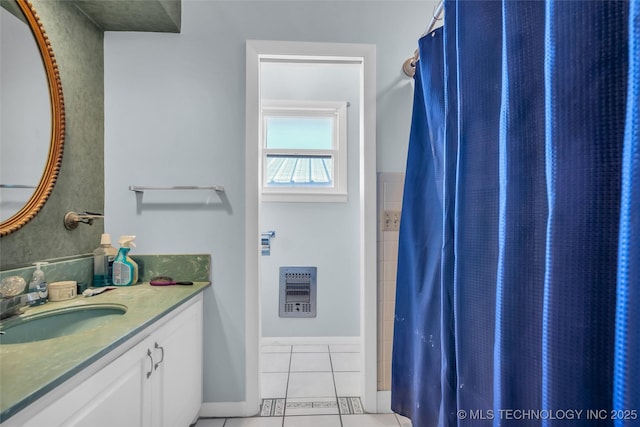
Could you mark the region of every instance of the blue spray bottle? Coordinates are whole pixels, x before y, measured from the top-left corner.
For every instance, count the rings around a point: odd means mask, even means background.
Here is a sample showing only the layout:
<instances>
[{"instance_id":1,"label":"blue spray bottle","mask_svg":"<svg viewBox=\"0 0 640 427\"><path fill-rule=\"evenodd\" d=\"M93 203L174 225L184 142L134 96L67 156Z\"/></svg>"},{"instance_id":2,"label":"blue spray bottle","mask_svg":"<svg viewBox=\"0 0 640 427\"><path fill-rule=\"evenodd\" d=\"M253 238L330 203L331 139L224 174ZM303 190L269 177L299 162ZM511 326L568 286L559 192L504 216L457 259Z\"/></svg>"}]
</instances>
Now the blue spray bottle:
<instances>
[{"instance_id":1,"label":"blue spray bottle","mask_svg":"<svg viewBox=\"0 0 640 427\"><path fill-rule=\"evenodd\" d=\"M137 283L138 279L138 269L137 265L128 255L131 247L135 247L134 240L136 236L126 235L120 237L119 242L121 246L113 262L112 279L113 284L119 286L129 286Z\"/></svg>"}]
</instances>

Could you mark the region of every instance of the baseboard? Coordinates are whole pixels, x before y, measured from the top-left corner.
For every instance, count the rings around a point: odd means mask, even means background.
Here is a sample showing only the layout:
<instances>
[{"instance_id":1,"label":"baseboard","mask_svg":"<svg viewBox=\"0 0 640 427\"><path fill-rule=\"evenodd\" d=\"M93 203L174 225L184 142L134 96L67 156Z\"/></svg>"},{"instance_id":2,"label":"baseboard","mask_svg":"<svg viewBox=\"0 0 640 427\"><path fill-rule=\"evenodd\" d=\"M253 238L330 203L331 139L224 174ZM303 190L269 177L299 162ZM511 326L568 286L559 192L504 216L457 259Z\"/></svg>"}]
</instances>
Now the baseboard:
<instances>
[{"instance_id":1,"label":"baseboard","mask_svg":"<svg viewBox=\"0 0 640 427\"><path fill-rule=\"evenodd\" d=\"M357 336L321 337L306 337L262 337L260 340L261 345L319 345L330 344L353 345L357 345L361 343L361 338Z\"/></svg>"},{"instance_id":2,"label":"baseboard","mask_svg":"<svg viewBox=\"0 0 640 427\"><path fill-rule=\"evenodd\" d=\"M392 413L391 406L391 391L377 391L377 413Z\"/></svg>"},{"instance_id":3,"label":"baseboard","mask_svg":"<svg viewBox=\"0 0 640 427\"><path fill-rule=\"evenodd\" d=\"M209 417L223 418L232 417L247 417L257 415L256 413L247 413L248 406L245 401L239 402L203 402L198 416L202 418Z\"/></svg>"}]
</instances>

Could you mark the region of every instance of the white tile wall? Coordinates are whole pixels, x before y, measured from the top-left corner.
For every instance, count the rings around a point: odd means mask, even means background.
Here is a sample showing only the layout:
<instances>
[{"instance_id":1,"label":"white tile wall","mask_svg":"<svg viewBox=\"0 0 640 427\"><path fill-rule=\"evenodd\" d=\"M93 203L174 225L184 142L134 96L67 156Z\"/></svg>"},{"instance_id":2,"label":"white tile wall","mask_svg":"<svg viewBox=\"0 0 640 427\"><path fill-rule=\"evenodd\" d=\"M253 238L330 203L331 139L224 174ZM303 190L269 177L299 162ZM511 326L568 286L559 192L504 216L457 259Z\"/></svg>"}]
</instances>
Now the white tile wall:
<instances>
[{"instance_id":1,"label":"white tile wall","mask_svg":"<svg viewBox=\"0 0 640 427\"><path fill-rule=\"evenodd\" d=\"M398 250L398 231L384 231L382 219L384 210L401 211L404 182L404 173L378 173L377 180L378 196L377 194L378 222L377 244L378 252L377 257L378 263L378 390L390 390L391 382L391 365L395 300L396 281Z\"/></svg>"}]
</instances>

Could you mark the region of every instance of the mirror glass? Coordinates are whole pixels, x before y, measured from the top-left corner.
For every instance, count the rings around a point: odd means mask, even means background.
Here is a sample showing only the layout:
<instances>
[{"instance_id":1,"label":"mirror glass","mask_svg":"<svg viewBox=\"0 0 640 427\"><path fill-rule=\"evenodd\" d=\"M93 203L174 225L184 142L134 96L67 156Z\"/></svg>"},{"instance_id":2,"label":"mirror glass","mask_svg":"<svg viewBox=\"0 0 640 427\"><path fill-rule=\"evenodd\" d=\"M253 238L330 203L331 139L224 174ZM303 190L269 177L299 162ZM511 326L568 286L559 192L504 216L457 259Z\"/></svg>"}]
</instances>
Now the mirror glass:
<instances>
[{"instance_id":1,"label":"mirror glass","mask_svg":"<svg viewBox=\"0 0 640 427\"><path fill-rule=\"evenodd\" d=\"M47 79L40 51L25 17L19 9L9 12L4 6L0 11L0 49L1 53L0 72L0 185L0 221L5 221L19 211L31 197L40 180L46 163L51 137L51 110Z\"/></svg>"},{"instance_id":2,"label":"mirror glass","mask_svg":"<svg viewBox=\"0 0 640 427\"><path fill-rule=\"evenodd\" d=\"M52 50L43 28L39 25L35 9L24 0L0 0L0 109L0 237L20 228L36 215L50 194L57 176L61 159L64 134L64 113L60 80Z\"/></svg>"}]
</instances>

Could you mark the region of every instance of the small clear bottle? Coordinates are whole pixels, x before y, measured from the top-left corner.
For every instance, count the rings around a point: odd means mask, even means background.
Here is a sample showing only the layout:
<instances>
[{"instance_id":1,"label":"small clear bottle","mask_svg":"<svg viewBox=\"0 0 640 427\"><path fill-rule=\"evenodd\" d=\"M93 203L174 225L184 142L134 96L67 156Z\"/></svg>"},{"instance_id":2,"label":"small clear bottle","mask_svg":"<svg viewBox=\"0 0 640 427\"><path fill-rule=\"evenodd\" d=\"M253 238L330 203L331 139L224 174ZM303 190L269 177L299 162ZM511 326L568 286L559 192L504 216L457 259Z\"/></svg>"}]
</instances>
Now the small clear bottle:
<instances>
[{"instance_id":1,"label":"small clear bottle","mask_svg":"<svg viewBox=\"0 0 640 427\"><path fill-rule=\"evenodd\" d=\"M117 249L112 246L111 243L110 235L104 232L101 236L100 246L93 251L94 259L93 276L92 287L101 287L110 285L112 281L112 273L113 263L117 253Z\"/></svg>"},{"instance_id":2,"label":"small clear bottle","mask_svg":"<svg viewBox=\"0 0 640 427\"><path fill-rule=\"evenodd\" d=\"M29 283L29 292L37 292L39 295L39 299L30 305L41 305L47 302L48 296L48 284L46 281L44 273L40 267L49 263L45 262L37 262L33 264L37 267L36 268Z\"/></svg>"}]
</instances>

